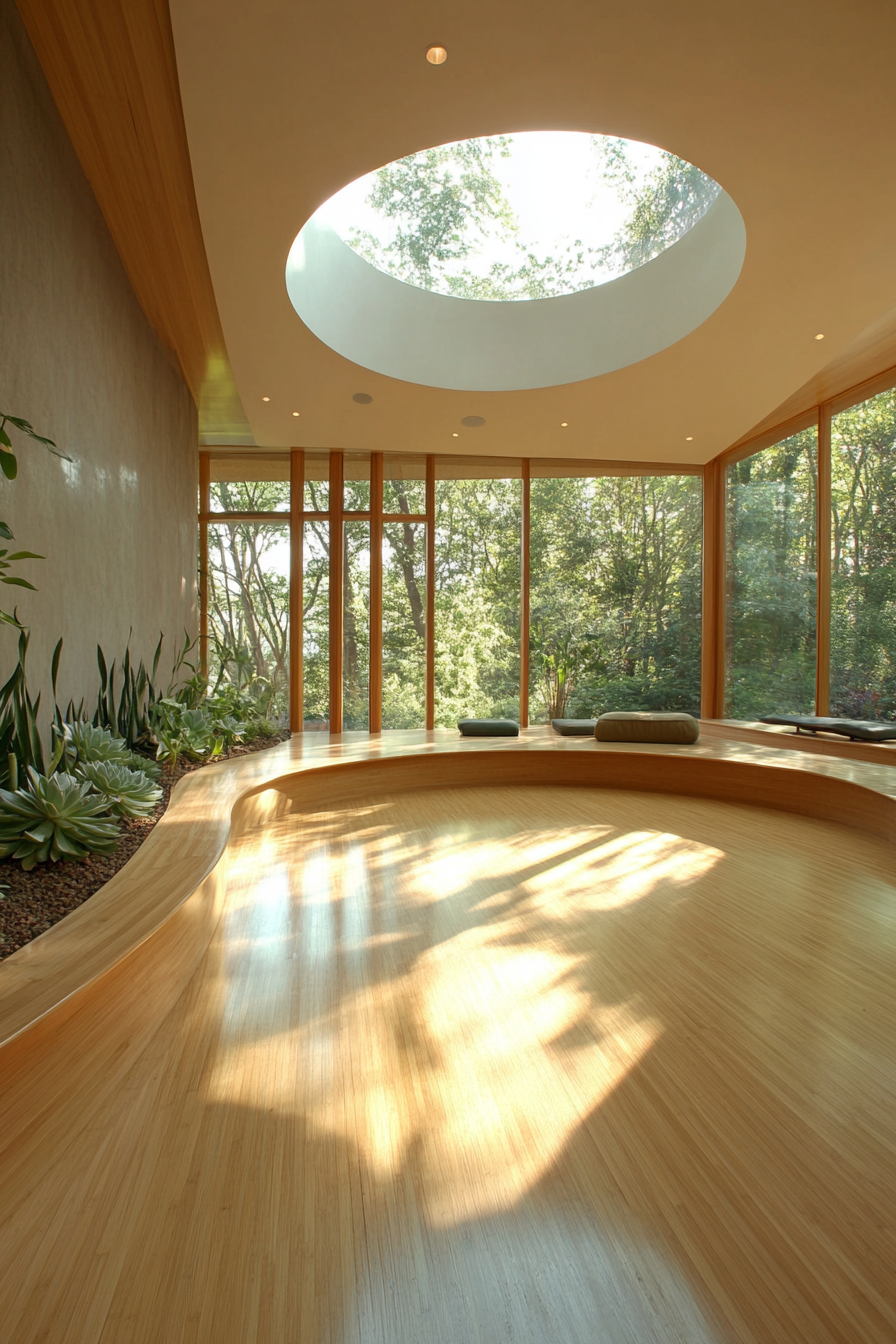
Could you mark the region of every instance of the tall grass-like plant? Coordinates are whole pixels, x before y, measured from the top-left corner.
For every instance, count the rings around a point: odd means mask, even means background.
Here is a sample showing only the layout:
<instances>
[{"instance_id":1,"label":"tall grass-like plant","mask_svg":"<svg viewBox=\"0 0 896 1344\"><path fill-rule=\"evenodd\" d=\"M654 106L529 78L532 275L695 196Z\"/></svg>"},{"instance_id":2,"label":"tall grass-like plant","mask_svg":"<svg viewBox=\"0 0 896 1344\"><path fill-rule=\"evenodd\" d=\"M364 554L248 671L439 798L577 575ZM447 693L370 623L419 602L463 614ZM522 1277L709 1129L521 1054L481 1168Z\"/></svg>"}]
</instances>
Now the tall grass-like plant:
<instances>
[{"instance_id":1,"label":"tall grass-like plant","mask_svg":"<svg viewBox=\"0 0 896 1344\"><path fill-rule=\"evenodd\" d=\"M143 662L134 668L130 656L129 639L120 665L121 691L116 695L116 663L108 664L101 646L97 645L97 659L100 681L96 712L93 721L96 726L108 729L123 739L130 747L149 735L150 727L149 711L158 697L156 681L164 636L160 636L153 659L151 672L147 672Z\"/></svg>"},{"instance_id":2,"label":"tall grass-like plant","mask_svg":"<svg viewBox=\"0 0 896 1344\"><path fill-rule=\"evenodd\" d=\"M0 783L17 786L18 779L30 766L42 774L47 772L44 750L38 723L41 696L32 701L27 685L25 666L30 635L28 631L20 627L17 664L12 674L0 691Z\"/></svg>"},{"instance_id":3,"label":"tall grass-like plant","mask_svg":"<svg viewBox=\"0 0 896 1344\"><path fill-rule=\"evenodd\" d=\"M106 798L91 794L91 785L63 772L49 778L29 767L27 789L12 791L0 789L0 858L11 857L20 861L24 869L29 870L39 863L64 859L83 859L92 853L110 854L116 849L118 837L118 823L107 816L109 805Z\"/></svg>"}]
</instances>

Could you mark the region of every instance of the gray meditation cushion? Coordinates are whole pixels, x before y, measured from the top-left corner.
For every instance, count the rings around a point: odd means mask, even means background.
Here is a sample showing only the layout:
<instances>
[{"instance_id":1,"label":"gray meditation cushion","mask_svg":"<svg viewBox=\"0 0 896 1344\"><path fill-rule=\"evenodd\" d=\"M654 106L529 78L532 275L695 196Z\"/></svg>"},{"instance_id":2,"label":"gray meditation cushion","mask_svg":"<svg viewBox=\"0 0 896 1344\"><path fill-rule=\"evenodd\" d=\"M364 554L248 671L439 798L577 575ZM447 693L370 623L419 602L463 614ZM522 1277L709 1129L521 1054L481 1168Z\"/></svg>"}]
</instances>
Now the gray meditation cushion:
<instances>
[{"instance_id":1,"label":"gray meditation cushion","mask_svg":"<svg viewBox=\"0 0 896 1344\"><path fill-rule=\"evenodd\" d=\"M699 737L699 724L692 715L681 712L610 712L600 716L595 727L595 736L599 741L686 744L694 743Z\"/></svg>"},{"instance_id":2,"label":"gray meditation cushion","mask_svg":"<svg viewBox=\"0 0 896 1344\"><path fill-rule=\"evenodd\" d=\"M560 718L552 720L552 728L559 734L565 736L593 736L596 723L596 719L569 719Z\"/></svg>"},{"instance_id":3,"label":"gray meditation cushion","mask_svg":"<svg viewBox=\"0 0 896 1344\"><path fill-rule=\"evenodd\" d=\"M519 722L503 719L463 719L458 722L459 731L463 736L472 737L500 736L515 737L519 736L520 731Z\"/></svg>"},{"instance_id":4,"label":"gray meditation cushion","mask_svg":"<svg viewBox=\"0 0 896 1344\"><path fill-rule=\"evenodd\" d=\"M766 724L795 727L797 732L806 731L811 733L824 732L841 735L854 740L869 742L883 742L896 740L896 722L855 720L826 717L795 715L761 717L758 721Z\"/></svg>"}]
</instances>

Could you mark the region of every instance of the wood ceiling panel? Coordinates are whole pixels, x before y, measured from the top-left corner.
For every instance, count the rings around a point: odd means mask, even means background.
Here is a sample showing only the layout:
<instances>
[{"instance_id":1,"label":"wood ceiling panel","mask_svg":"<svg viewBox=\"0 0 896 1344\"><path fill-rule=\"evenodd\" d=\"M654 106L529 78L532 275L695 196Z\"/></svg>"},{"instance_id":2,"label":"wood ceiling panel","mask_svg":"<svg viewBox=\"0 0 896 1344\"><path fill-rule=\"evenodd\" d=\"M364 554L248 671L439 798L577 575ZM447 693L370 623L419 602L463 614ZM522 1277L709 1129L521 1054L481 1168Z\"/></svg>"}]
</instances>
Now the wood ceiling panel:
<instances>
[{"instance_id":1,"label":"wood ceiling panel","mask_svg":"<svg viewBox=\"0 0 896 1344\"><path fill-rule=\"evenodd\" d=\"M231 371L206 256L193 185L167 0L16 0L67 131L102 212L141 307L166 348L174 354L200 411L200 428L221 441L252 440Z\"/></svg>"},{"instance_id":2,"label":"wood ceiling panel","mask_svg":"<svg viewBox=\"0 0 896 1344\"><path fill-rule=\"evenodd\" d=\"M836 357L733 445L731 452L801 416L821 403L834 400L854 389L863 391L863 385L870 380L896 383L896 306L867 328ZM869 396L879 388L866 389Z\"/></svg>"}]
</instances>

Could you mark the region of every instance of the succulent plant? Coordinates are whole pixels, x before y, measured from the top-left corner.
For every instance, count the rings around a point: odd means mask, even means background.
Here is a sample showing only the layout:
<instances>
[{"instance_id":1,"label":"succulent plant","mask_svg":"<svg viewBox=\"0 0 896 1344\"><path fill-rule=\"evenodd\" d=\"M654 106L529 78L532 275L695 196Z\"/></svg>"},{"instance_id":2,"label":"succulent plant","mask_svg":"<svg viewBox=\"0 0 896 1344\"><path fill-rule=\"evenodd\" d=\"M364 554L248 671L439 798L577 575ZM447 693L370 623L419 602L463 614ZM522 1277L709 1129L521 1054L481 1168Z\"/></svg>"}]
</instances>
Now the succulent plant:
<instances>
[{"instance_id":1,"label":"succulent plant","mask_svg":"<svg viewBox=\"0 0 896 1344\"><path fill-rule=\"evenodd\" d=\"M162 796L162 790L141 770L136 770L111 762L85 763L77 767L77 775L80 780L88 783L92 792L105 801L106 809L116 815L136 818L149 816Z\"/></svg>"},{"instance_id":2,"label":"succulent plant","mask_svg":"<svg viewBox=\"0 0 896 1344\"><path fill-rule=\"evenodd\" d=\"M185 708L179 701L169 697L161 700L154 705L151 714L154 735L158 744L157 759L166 762L173 770L181 756L196 760L210 759L220 754L223 748L223 738L218 732L212 719L201 710Z\"/></svg>"},{"instance_id":3,"label":"succulent plant","mask_svg":"<svg viewBox=\"0 0 896 1344\"><path fill-rule=\"evenodd\" d=\"M64 724L65 740L65 758L67 764L95 762L109 762L126 765L130 753L123 740L114 736L108 729L97 727L85 721Z\"/></svg>"},{"instance_id":4,"label":"succulent plant","mask_svg":"<svg viewBox=\"0 0 896 1344\"><path fill-rule=\"evenodd\" d=\"M150 777L152 781L157 781L161 778L162 770L158 763L153 759L133 750L129 750L124 753L124 757L121 763L133 771L140 772Z\"/></svg>"},{"instance_id":5,"label":"succulent plant","mask_svg":"<svg viewBox=\"0 0 896 1344\"><path fill-rule=\"evenodd\" d=\"M118 839L118 823L103 814L108 811L108 801L90 793L90 785L62 771L49 778L28 767L28 788L15 791L0 790L0 857L12 857L21 861L24 869L29 870L38 863L63 859L84 859L91 853L113 853Z\"/></svg>"},{"instance_id":6,"label":"succulent plant","mask_svg":"<svg viewBox=\"0 0 896 1344\"><path fill-rule=\"evenodd\" d=\"M215 714L213 718L213 731L222 740L224 747L230 747L234 742L241 741L247 731L247 724L238 720L232 716L225 714Z\"/></svg>"},{"instance_id":7,"label":"succulent plant","mask_svg":"<svg viewBox=\"0 0 896 1344\"><path fill-rule=\"evenodd\" d=\"M157 764L149 758L129 749L124 741L109 730L79 719L79 721L63 723L64 737L63 759L66 766L70 769L90 763L106 763L124 766L132 770L142 771L157 780L161 773Z\"/></svg>"}]
</instances>

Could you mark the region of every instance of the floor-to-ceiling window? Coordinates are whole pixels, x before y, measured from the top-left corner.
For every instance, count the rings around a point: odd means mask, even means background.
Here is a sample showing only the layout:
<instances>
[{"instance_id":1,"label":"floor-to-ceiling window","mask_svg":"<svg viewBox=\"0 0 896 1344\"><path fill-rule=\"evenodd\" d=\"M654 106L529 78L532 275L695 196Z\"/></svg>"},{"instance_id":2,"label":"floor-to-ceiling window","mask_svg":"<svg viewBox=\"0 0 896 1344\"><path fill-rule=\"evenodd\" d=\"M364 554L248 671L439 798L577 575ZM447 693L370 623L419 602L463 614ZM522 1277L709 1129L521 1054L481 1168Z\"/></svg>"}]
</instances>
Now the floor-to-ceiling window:
<instances>
[{"instance_id":1,"label":"floor-to-ceiling window","mask_svg":"<svg viewBox=\"0 0 896 1344\"><path fill-rule=\"evenodd\" d=\"M272 712L300 728L338 731L451 727L463 716L500 716L541 723L564 714L592 717L608 708L699 709L702 503L701 471L601 476L599 464L556 464L525 460L299 451L274 455L217 450L204 454L206 508L199 510L205 571L204 622L210 671L228 676L244 665L259 689L270 688ZM233 644L239 658L222 665L221 650Z\"/></svg>"},{"instance_id":2,"label":"floor-to-ceiling window","mask_svg":"<svg viewBox=\"0 0 896 1344\"><path fill-rule=\"evenodd\" d=\"M830 707L833 714L856 718L887 719L896 717L896 390L890 389L834 415L831 424L831 631Z\"/></svg>"},{"instance_id":3,"label":"floor-to-ceiling window","mask_svg":"<svg viewBox=\"0 0 896 1344\"><path fill-rule=\"evenodd\" d=\"M287 722L290 642L289 637L289 460L279 455L261 455L214 459L208 483L207 517L203 527L205 556L204 588L207 619L207 667L213 685L226 680L255 696L270 720Z\"/></svg>"},{"instance_id":4,"label":"floor-to-ceiling window","mask_svg":"<svg viewBox=\"0 0 896 1344\"><path fill-rule=\"evenodd\" d=\"M477 459L445 460L438 465L435 495L435 723L442 727L454 726L460 717L520 717L520 666L521 465L518 461Z\"/></svg>"},{"instance_id":5,"label":"floor-to-ceiling window","mask_svg":"<svg viewBox=\"0 0 896 1344\"><path fill-rule=\"evenodd\" d=\"M427 663L427 507L426 458L386 454L383 465L382 536L381 540L382 574L382 728L387 730L425 727L427 713L426 667Z\"/></svg>"},{"instance_id":6,"label":"floor-to-ceiling window","mask_svg":"<svg viewBox=\"0 0 896 1344\"><path fill-rule=\"evenodd\" d=\"M326 730L329 725L329 624L330 602L329 570L330 546L329 498L329 454L305 452L302 463L302 515L294 525L298 530L292 543L301 549L301 635L300 639L301 673L297 688L301 694L302 712L294 716L295 726L300 722L305 730Z\"/></svg>"},{"instance_id":7,"label":"floor-to-ceiling window","mask_svg":"<svg viewBox=\"0 0 896 1344\"><path fill-rule=\"evenodd\" d=\"M816 683L817 431L813 426L727 467L726 498L726 548L725 715L731 719L752 720L770 714L814 712Z\"/></svg>"},{"instance_id":8,"label":"floor-to-ceiling window","mask_svg":"<svg viewBox=\"0 0 896 1344\"><path fill-rule=\"evenodd\" d=\"M698 475L542 476L531 481L529 721L548 722L555 717L594 717L608 710L683 710L699 714L701 661L702 478Z\"/></svg>"},{"instance_id":9,"label":"floor-to-ceiling window","mask_svg":"<svg viewBox=\"0 0 896 1344\"><path fill-rule=\"evenodd\" d=\"M724 455L718 549L704 554L702 469L617 464L605 475L598 463L306 451L279 453L214 450L202 454L200 534L203 649L210 675L251 685L275 719L289 719L294 729L370 730L452 726L462 716L504 716L541 724L556 716L593 717L610 709L700 709L701 636L719 649L712 713L746 721L770 714L823 712L882 719L896 717L896 390L877 384L867 396L821 407L816 424L797 423L776 442ZM722 578L718 615L701 631L704 566L716 553Z\"/></svg>"}]
</instances>

